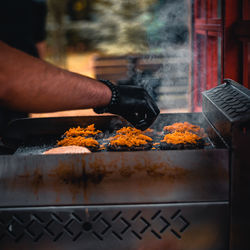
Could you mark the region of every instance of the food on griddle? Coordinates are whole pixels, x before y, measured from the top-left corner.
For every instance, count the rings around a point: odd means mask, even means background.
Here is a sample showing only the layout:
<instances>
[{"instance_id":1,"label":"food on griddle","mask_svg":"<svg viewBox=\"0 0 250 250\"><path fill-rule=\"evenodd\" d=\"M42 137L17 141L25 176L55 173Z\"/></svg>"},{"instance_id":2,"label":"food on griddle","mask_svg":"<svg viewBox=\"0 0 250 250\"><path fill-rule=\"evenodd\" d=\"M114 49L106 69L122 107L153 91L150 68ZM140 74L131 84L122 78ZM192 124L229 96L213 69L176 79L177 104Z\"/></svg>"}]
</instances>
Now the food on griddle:
<instances>
[{"instance_id":1,"label":"food on griddle","mask_svg":"<svg viewBox=\"0 0 250 250\"><path fill-rule=\"evenodd\" d=\"M152 138L144 134L144 132L138 129L130 127L124 127L117 131L116 130L116 135L108 140L110 140L110 141L107 146L108 150L115 151L130 151L147 150L151 149L152 145Z\"/></svg>"},{"instance_id":2,"label":"food on griddle","mask_svg":"<svg viewBox=\"0 0 250 250\"><path fill-rule=\"evenodd\" d=\"M126 135L120 134L122 135L117 135L114 137L113 138L108 145L108 149L114 151L130 151L143 150L147 150L151 148L152 146L152 142L151 144L152 138L142 134L140 135Z\"/></svg>"},{"instance_id":3,"label":"food on griddle","mask_svg":"<svg viewBox=\"0 0 250 250\"><path fill-rule=\"evenodd\" d=\"M206 135L204 129L199 126L191 124L192 123L186 122L182 122L184 123L178 122L180 123L175 123L171 125L165 126L163 129L165 133L182 132L182 133L186 131L189 132L193 133L201 137L206 137Z\"/></svg>"},{"instance_id":4,"label":"food on griddle","mask_svg":"<svg viewBox=\"0 0 250 250\"><path fill-rule=\"evenodd\" d=\"M102 131L96 129L94 124L92 124L86 127L87 128L82 128L79 126L75 128L71 128L67 131L64 134L65 137L75 137L79 136L88 137L92 137L96 139L101 138L103 135Z\"/></svg>"},{"instance_id":5,"label":"food on griddle","mask_svg":"<svg viewBox=\"0 0 250 250\"><path fill-rule=\"evenodd\" d=\"M116 131L116 134L131 135L136 135L143 134L147 131L142 131L142 130L131 127L124 127Z\"/></svg>"},{"instance_id":6,"label":"food on griddle","mask_svg":"<svg viewBox=\"0 0 250 250\"><path fill-rule=\"evenodd\" d=\"M58 146L81 146L86 147L92 151L96 151L98 150L100 146L98 142L98 141L93 138L89 137L90 138L86 138L82 136L78 136L74 137L66 137L59 141L57 143Z\"/></svg>"},{"instance_id":7,"label":"food on griddle","mask_svg":"<svg viewBox=\"0 0 250 250\"><path fill-rule=\"evenodd\" d=\"M92 124L83 129L79 126L75 128L71 128L64 133L63 138L57 142L57 146L78 146L87 147L90 151L95 151L99 150L100 146L98 141L95 139L100 138L104 135L103 134L102 131L96 129L94 124Z\"/></svg>"},{"instance_id":8,"label":"food on griddle","mask_svg":"<svg viewBox=\"0 0 250 250\"><path fill-rule=\"evenodd\" d=\"M201 137L196 134L187 131L181 132L176 131L172 133L170 133L165 135L163 140L161 140L160 147L160 148L164 150L175 149L188 149L203 148L204 144L204 141Z\"/></svg>"},{"instance_id":9,"label":"food on griddle","mask_svg":"<svg viewBox=\"0 0 250 250\"><path fill-rule=\"evenodd\" d=\"M88 148L80 146L60 146L62 147L53 148L48 150L42 153L45 154L71 154L78 153L87 154L92 152L88 149Z\"/></svg>"}]
</instances>

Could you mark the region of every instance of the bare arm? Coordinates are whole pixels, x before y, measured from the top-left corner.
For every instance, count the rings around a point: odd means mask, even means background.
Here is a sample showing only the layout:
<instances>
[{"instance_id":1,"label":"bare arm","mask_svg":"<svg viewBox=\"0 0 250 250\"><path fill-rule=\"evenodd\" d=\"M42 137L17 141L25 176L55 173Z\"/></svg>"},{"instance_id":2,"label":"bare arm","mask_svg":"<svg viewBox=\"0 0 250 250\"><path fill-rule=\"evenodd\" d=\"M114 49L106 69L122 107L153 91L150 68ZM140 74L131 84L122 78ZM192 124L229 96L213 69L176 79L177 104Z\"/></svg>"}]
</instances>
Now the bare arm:
<instances>
[{"instance_id":1,"label":"bare arm","mask_svg":"<svg viewBox=\"0 0 250 250\"><path fill-rule=\"evenodd\" d=\"M111 91L107 86L93 79L74 73L58 68L39 59L30 56L22 52L8 46L4 43L0 41L0 105L26 112L48 112L64 110L89 108L105 106L110 102L111 96Z\"/></svg>"}]
</instances>

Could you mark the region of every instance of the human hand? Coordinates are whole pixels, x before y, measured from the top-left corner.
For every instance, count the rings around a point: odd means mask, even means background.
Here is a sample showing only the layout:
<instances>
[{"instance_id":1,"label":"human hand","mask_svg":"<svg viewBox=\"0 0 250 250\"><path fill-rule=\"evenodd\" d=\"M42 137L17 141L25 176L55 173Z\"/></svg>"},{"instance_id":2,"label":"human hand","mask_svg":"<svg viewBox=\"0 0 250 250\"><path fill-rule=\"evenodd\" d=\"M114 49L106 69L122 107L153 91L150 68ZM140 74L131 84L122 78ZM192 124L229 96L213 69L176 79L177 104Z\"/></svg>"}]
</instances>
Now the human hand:
<instances>
[{"instance_id":1,"label":"human hand","mask_svg":"<svg viewBox=\"0 0 250 250\"><path fill-rule=\"evenodd\" d=\"M136 86L127 85L115 86L116 85L110 86L110 82L106 85L111 88L112 92L112 99L110 103L107 107L101 108L95 108L94 111L98 113L105 113L103 112L109 113L116 114L123 117L128 121L134 126L139 129L144 130L150 126L155 120L160 112L156 104L144 88Z\"/></svg>"}]
</instances>

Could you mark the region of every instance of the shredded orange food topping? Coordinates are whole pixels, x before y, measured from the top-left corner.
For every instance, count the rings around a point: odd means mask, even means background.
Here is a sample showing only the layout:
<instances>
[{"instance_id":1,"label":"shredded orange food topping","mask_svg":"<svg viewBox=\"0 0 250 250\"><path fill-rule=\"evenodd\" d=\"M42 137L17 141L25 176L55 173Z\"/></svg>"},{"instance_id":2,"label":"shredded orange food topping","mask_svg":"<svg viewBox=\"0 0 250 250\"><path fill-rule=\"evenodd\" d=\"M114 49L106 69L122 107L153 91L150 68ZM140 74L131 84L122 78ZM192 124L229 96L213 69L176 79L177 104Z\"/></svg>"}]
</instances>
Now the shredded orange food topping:
<instances>
[{"instance_id":1,"label":"shredded orange food topping","mask_svg":"<svg viewBox=\"0 0 250 250\"><path fill-rule=\"evenodd\" d=\"M97 130L95 129L95 125L93 124L90 125L85 128L82 128L79 126L75 128L71 128L63 134L67 137L79 136L83 136L88 137L86 136L96 135L102 132L103 131Z\"/></svg>"},{"instance_id":2,"label":"shredded orange food topping","mask_svg":"<svg viewBox=\"0 0 250 250\"><path fill-rule=\"evenodd\" d=\"M202 139L198 135L191 133L187 131L183 132L177 132L177 131L175 132L170 134L166 134L163 139L162 142L165 142L171 144L188 144L186 143L196 144L198 140Z\"/></svg>"},{"instance_id":3,"label":"shredded orange food topping","mask_svg":"<svg viewBox=\"0 0 250 250\"><path fill-rule=\"evenodd\" d=\"M124 127L116 131L117 134L144 134L148 132L153 132L153 130L149 128L144 131L142 131L142 130L131 127Z\"/></svg>"},{"instance_id":4,"label":"shredded orange food topping","mask_svg":"<svg viewBox=\"0 0 250 250\"><path fill-rule=\"evenodd\" d=\"M73 145L78 146L91 147L95 147L99 146L99 144L95 139L91 138L85 138L81 136L76 136L78 137L67 137L57 142L57 145L60 146L71 146Z\"/></svg>"},{"instance_id":5,"label":"shredded orange food topping","mask_svg":"<svg viewBox=\"0 0 250 250\"><path fill-rule=\"evenodd\" d=\"M111 145L120 146L125 146L129 147L136 146L140 146L146 144L150 141L152 141L152 138L143 134L143 131L140 130L135 128L129 127L124 127L122 128L116 132L117 134L113 137L110 138L110 143Z\"/></svg>"},{"instance_id":6,"label":"shredded orange food topping","mask_svg":"<svg viewBox=\"0 0 250 250\"><path fill-rule=\"evenodd\" d=\"M184 123L175 123L171 125L167 126L166 125L163 129L166 131L173 132L183 132L187 131L188 132L192 132L201 136L205 136L205 134L204 129L199 126L191 124L192 123L186 122L182 122Z\"/></svg>"},{"instance_id":7,"label":"shredded orange food topping","mask_svg":"<svg viewBox=\"0 0 250 250\"><path fill-rule=\"evenodd\" d=\"M116 134L125 134L123 135L129 134L133 135L134 134L142 134L142 131L138 129L131 127L124 127L116 131Z\"/></svg>"},{"instance_id":8,"label":"shredded orange food topping","mask_svg":"<svg viewBox=\"0 0 250 250\"><path fill-rule=\"evenodd\" d=\"M82 128L79 126L75 128L71 128L63 134L67 137L57 142L57 145L60 146L71 146L75 145L75 146L94 147L99 147L99 142L94 139L90 137L91 138L86 138L86 137L95 135L101 133L101 131L100 130L96 130L94 124L92 124L84 128Z\"/></svg>"}]
</instances>

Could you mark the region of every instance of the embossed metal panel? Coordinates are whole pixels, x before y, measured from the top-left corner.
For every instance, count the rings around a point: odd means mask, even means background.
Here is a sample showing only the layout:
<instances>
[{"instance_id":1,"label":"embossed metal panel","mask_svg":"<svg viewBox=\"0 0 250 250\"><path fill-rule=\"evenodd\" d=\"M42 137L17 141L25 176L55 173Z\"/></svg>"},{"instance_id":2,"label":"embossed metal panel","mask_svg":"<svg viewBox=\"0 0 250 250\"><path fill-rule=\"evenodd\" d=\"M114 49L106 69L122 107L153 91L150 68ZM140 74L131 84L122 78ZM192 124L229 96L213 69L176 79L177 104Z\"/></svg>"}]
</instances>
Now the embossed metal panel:
<instances>
[{"instance_id":1,"label":"embossed metal panel","mask_svg":"<svg viewBox=\"0 0 250 250\"><path fill-rule=\"evenodd\" d=\"M220 135L231 148L232 145L232 134L233 126L240 123L246 122L250 120L250 91L239 84L230 79L226 79L224 84L218 86L210 90L203 92L203 113L207 118L213 125Z\"/></svg>"},{"instance_id":2,"label":"embossed metal panel","mask_svg":"<svg viewBox=\"0 0 250 250\"><path fill-rule=\"evenodd\" d=\"M150 250L154 249L189 250L219 250L228 249L228 203L224 202L216 203L196 203L157 205L109 206L91 206L47 207L8 209L0 209L0 241L1 249L5 250L12 249L73 249L115 249Z\"/></svg>"},{"instance_id":3,"label":"embossed metal panel","mask_svg":"<svg viewBox=\"0 0 250 250\"><path fill-rule=\"evenodd\" d=\"M205 92L203 93L218 107L219 107L222 112L226 115L228 119L232 121L232 122L245 120L250 118L250 90L245 89L245 87L241 92L240 86L241 85L237 84L231 80L227 80L226 83L217 87L212 89ZM204 112L206 109L206 107L204 107ZM243 93L247 91L249 93Z\"/></svg>"}]
</instances>

